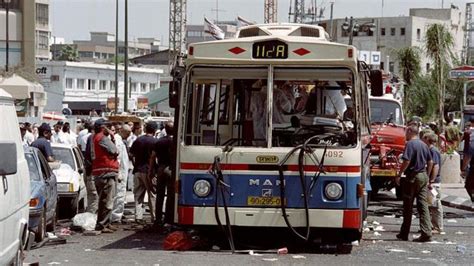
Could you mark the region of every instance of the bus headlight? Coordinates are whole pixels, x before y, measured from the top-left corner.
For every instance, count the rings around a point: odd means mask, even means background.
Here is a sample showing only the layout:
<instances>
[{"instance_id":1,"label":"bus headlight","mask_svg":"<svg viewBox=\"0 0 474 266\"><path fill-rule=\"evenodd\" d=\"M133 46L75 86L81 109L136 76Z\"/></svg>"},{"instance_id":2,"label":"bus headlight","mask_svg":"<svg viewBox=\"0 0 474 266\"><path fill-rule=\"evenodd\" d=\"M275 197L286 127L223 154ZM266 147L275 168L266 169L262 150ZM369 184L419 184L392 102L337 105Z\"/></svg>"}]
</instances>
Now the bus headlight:
<instances>
[{"instance_id":1,"label":"bus headlight","mask_svg":"<svg viewBox=\"0 0 474 266\"><path fill-rule=\"evenodd\" d=\"M341 185L338 183L333 182L328 184L325 187L325 196L330 200L337 200L341 198L343 193L343 189Z\"/></svg>"},{"instance_id":2,"label":"bus headlight","mask_svg":"<svg viewBox=\"0 0 474 266\"><path fill-rule=\"evenodd\" d=\"M202 180L197 180L194 184L193 189L195 194L199 197L206 197L210 194L211 190L211 185L209 181L201 179Z\"/></svg>"}]
</instances>

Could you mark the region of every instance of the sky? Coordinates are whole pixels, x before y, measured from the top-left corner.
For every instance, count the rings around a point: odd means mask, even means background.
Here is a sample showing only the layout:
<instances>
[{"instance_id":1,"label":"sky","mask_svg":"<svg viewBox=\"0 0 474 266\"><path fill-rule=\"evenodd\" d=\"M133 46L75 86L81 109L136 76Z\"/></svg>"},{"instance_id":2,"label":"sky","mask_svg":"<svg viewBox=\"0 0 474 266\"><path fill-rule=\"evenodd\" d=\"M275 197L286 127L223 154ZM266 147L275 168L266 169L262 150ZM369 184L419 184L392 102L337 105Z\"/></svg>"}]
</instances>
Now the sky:
<instances>
[{"instance_id":1,"label":"sky","mask_svg":"<svg viewBox=\"0 0 474 266\"><path fill-rule=\"evenodd\" d=\"M88 40L90 31L103 31L115 33L115 0L50 0L50 18L52 25L52 36L65 38L67 43L73 40ZM409 15L409 8L440 8L444 2L445 9L452 3L457 5L461 10L465 10L466 0L342 0L316 0L317 5L326 8L324 15L328 20L330 15L330 2L334 2L334 18L355 17L377 17L382 16L382 11L384 17ZM161 40L164 45L168 45L169 15L169 0L129 0L129 41L141 37L154 37ZM187 13L188 24L203 24L204 15L211 19L216 19L215 8L221 10L218 14L220 21L235 20L238 15L250 21L263 22L263 12L264 0L187 0L188 4ZM288 22L288 15L290 0L278 0L278 22ZM124 15L124 0L119 0L119 38L123 40ZM307 7L315 0L306 0Z\"/></svg>"}]
</instances>

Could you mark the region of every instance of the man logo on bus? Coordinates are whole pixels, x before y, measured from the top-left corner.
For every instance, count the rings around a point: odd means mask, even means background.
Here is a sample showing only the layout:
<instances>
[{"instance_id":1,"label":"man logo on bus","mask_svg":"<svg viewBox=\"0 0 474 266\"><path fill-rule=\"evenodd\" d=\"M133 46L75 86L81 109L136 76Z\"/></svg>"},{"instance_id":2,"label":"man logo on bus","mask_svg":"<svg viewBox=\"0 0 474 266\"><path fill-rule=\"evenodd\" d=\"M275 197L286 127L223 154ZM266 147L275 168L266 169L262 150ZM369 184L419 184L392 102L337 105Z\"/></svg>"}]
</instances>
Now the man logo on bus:
<instances>
[{"instance_id":1,"label":"man logo on bus","mask_svg":"<svg viewBox=\"0 0 474 266\"><path fill-rule=\"evenodd\" d=\"M261 180L262 179L249 179L249 186L260 186ZM262 186L274 186L273 182L269 179L264 179L266 180L263 180ZM281 182L280 180L275 180L275 186L280 186Z\"/></svg>"}]
</instances>

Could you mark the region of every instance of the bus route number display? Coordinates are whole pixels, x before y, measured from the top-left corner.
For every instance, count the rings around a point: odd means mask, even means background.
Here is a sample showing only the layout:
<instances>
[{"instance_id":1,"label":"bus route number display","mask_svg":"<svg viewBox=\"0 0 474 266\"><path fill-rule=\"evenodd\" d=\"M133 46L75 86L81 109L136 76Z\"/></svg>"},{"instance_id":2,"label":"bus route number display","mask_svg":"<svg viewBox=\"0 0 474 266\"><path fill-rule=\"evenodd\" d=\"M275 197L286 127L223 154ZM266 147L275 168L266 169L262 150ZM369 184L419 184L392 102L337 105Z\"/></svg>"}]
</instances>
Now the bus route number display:
<instances>
[{"instance_id":1,"label":"bus route number display","mask_svg":"<svg viewBox=\"0 0 474 266\"><path fill-rule=\"evenodd\" d=\"M257 42L253 44L252 57L252 58L259 59L287 59L288 57L288 45L285 43L281 41L275 40L271 40L273 41L269 41Z\"/></svg>"}]
</instances>

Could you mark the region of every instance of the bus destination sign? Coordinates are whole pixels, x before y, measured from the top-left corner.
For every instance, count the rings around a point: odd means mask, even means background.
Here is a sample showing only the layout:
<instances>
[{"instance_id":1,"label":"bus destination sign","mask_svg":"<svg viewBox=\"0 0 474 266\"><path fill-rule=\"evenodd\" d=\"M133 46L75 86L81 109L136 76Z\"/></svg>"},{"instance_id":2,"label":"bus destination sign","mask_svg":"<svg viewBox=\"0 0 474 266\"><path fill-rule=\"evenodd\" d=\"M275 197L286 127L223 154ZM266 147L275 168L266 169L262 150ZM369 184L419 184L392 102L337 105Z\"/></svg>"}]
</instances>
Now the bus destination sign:
<instances>
[{"instance_id":1,"label":"bus destination sign","mask_svg":"<svg viewBox=\"0 0 474 266\"><path fill-rule=\"evenodd\" d=\"M270 40L272 41L267 41L257 42L253 44L252 57L252 58L259 59L287 59L288 57L288 45L285 43L281 41L277 40Z\"/></svg>"}]
</instances>

